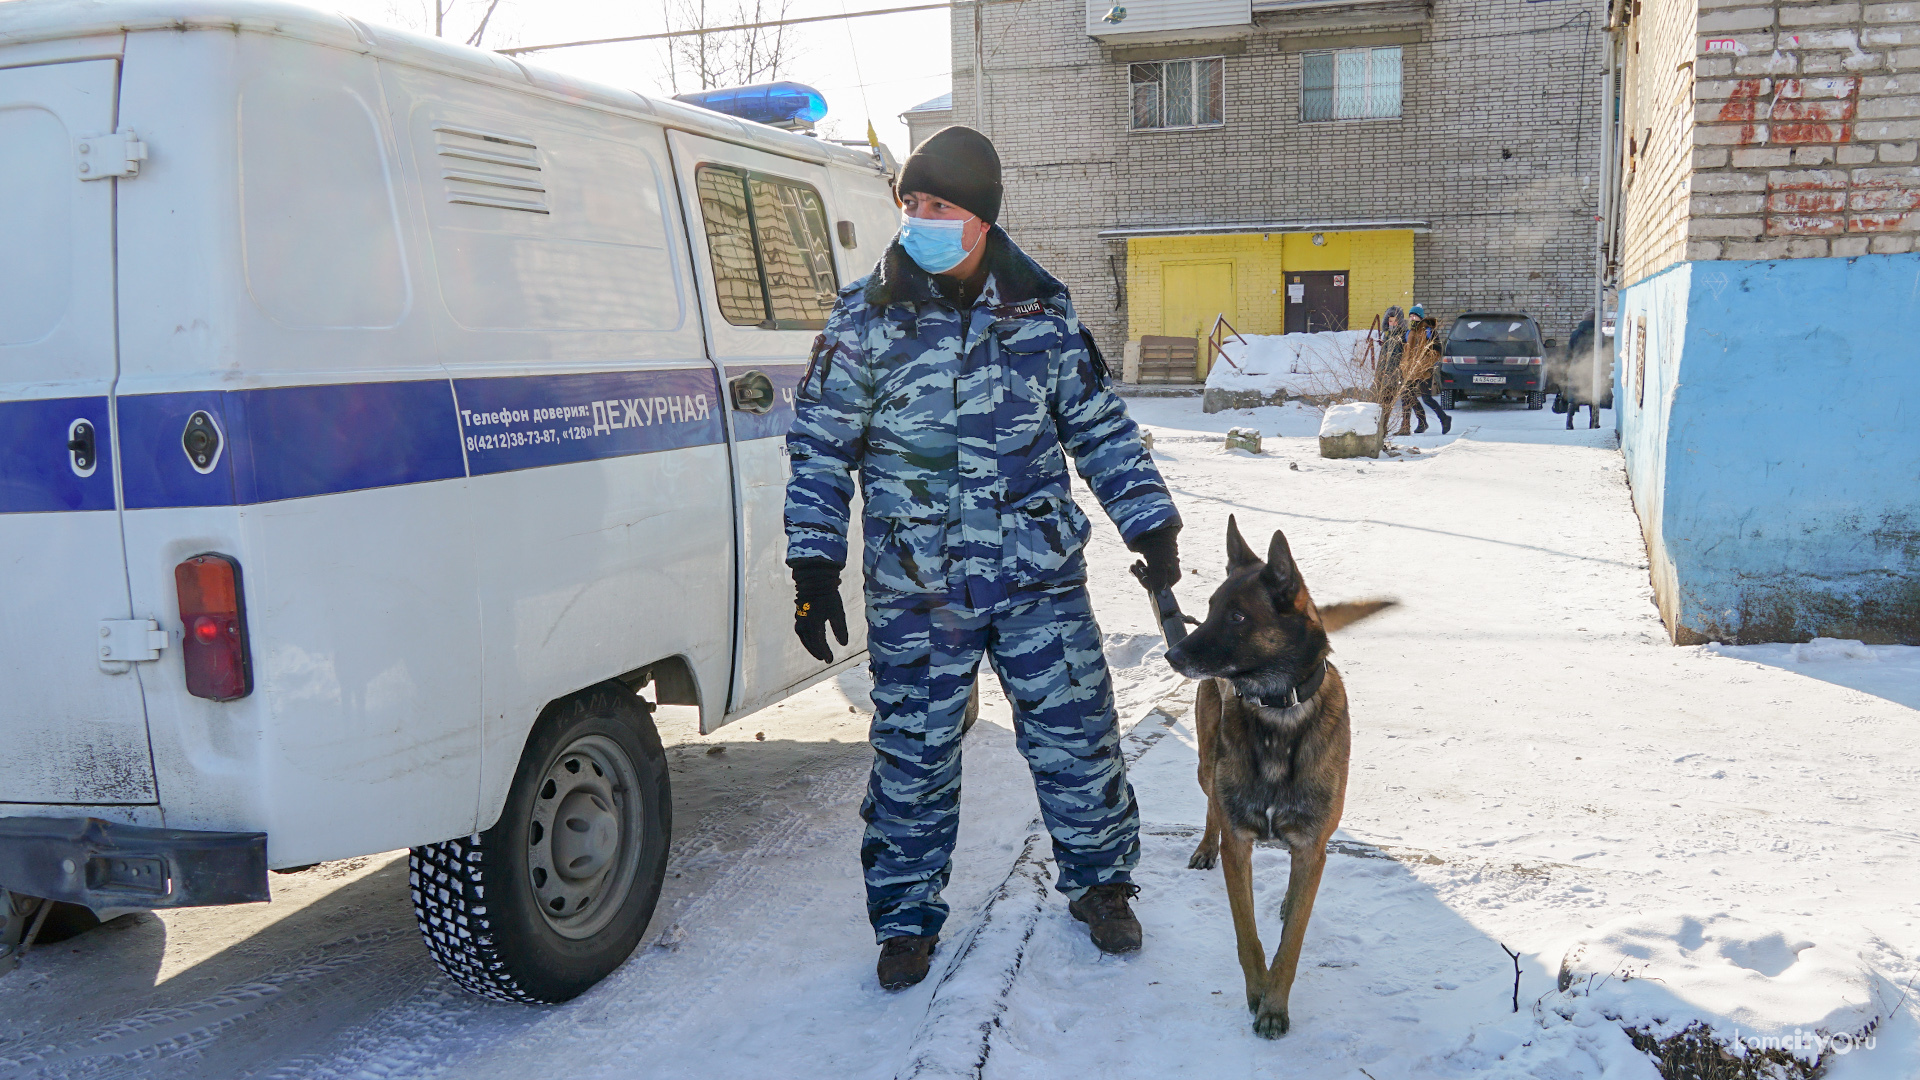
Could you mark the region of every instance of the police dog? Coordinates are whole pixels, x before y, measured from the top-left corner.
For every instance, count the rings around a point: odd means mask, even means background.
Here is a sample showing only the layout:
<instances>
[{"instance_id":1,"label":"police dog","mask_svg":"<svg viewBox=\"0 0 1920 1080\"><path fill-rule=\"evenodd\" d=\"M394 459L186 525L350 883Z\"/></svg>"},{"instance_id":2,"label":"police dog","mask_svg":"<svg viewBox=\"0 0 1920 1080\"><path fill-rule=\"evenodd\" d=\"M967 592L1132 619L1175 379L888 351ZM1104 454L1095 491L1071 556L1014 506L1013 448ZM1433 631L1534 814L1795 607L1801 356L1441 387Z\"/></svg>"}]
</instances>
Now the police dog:
<instances>
[{"instance_id":1,"label":"police dog","mask_svg":"<svg viewBox=\"0 0 1920 1080\"><path fill-rule=\"evenodd\" d=\"M1166 655L1172 668L1201 680L1196 703L1200 785L1209 798L1206 830L1188 865L1207 870L1222 860L1249 1009L1258 1035L1275 1039L1289 1030L1288 1001L1305 932L1324 867L1327 844L1341 818L1348 773L1350 734L1347 698L1340 674L1329 662L1328 634L1394 605L1395 601L1377 600L1315 607L1281 531L1274 533L1264 562L1245 542L1231 517L1227 529L1228 577L1212 596L1208 618ZM1291 872L1283 905L1281 942L1269 967L1256 928L1250 860L1254 840L1282 840L1291 852Z\"/></svg>"}]
</instances>

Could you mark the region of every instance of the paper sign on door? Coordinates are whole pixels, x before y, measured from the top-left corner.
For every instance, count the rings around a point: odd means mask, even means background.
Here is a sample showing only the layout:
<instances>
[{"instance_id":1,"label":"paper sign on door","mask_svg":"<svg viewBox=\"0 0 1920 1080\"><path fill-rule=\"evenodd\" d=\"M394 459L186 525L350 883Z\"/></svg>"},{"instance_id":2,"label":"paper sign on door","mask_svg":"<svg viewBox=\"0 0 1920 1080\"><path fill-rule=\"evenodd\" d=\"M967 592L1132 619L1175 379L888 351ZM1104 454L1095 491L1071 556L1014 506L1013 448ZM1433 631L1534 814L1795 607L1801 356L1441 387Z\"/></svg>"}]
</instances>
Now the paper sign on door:
<instances>
[{"instance_id":1,"label":"paper sign on door","mask_svg":"<svg viewBox=\"0 0 1920 1080\"><path fill-rule=\"evenodd\" d=\"M1288 296L1289 303L1300 303L1304 302L1304 284L1295 283L1287 285Z\"/></svg>"}]
</instances>

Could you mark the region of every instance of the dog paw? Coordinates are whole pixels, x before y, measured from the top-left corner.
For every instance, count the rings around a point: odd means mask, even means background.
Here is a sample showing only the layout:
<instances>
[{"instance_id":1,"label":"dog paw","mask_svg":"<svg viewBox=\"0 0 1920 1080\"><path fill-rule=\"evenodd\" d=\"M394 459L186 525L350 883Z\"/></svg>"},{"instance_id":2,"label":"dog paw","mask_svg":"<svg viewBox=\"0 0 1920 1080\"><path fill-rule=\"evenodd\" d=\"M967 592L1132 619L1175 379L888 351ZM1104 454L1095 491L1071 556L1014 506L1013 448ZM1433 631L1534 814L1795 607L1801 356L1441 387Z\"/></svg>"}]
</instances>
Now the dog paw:
<instances>
[{"instance_id":1,"label":"dog paw","mask_svg":"<svg viewBox=\"0 0 1920 1080\"><path fill-rule=\"evenodd\" d=\"M1262 1012L1257 1014L1253 1024L1256 1034L1267 1039L1276 1039L1288 1033L1290 1026L1290 1021L1286 1011L1282 1009L1274 1012Z\"/></svg>"},{"instance_id":2,"label":"dog paw","mask_svg":"<svg viewBox=\"0 0 1920 1080\"><path fill-rule=\"evenodd\" d=\"M1198 870L1212 870L1217 863L1218 849L1203 846L1195 850L1188 862L1188 868Z\"/></svg>"}]
</instances>

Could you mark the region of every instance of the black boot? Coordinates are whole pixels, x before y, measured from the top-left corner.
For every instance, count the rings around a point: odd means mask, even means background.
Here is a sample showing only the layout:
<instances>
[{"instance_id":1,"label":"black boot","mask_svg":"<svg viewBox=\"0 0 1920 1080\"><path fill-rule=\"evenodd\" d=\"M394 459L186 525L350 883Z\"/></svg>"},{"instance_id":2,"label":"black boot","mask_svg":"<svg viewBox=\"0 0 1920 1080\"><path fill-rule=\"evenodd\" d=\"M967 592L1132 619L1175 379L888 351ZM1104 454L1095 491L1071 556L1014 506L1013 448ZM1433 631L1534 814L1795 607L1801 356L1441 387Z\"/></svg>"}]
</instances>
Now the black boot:
<instances>
[{"instance_id":1,"label":"black boot","mask_svg":"<svg viewBox=\"0 0 1920 1080\"><path fill-rule=\"evenodd\" d=\"M1102 951L1108 953L1122 953L1138 950L1142 943L1142 927L1128 905L1129 899L1138 895L1140 888L1129 883L1109 883L1092 886L1079 899L1069 902L1069 912L1075 919L1087 924L1094 944Z\"/></svg>"},{"instance_id":2,"label":"black boot","mask_svg":"<svg viewBox=\"0 0 1920 1080\"><path fill-rule=\"evenodd\" d=\"M1445 413L1441 413L1439 418L1441 423L1441 431L1443 435L1450 433L1451 422L1450 415Z\"/></svg>"},{"instance_id":3,"label":"black boot","mask_svg":"<svg viewBox=\"0 0 1920 1080\"><path fill-rule=\"evenodd\" d=\"M889 991L902 990L921 982L929 972L931 956L937 947L938 935L925 936L903 935L886 939L882 944L876 972L880 986Z\"/></svg>"}]
</instances>

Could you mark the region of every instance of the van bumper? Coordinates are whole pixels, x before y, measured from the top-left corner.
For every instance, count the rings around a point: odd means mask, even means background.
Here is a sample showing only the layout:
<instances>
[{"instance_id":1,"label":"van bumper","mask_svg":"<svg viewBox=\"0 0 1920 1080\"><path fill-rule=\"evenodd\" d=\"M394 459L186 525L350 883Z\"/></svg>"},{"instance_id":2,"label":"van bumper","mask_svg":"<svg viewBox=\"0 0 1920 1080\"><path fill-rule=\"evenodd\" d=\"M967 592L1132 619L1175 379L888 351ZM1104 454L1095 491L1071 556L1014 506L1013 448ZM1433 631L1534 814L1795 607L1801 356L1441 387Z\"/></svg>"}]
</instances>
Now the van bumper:
<instances>
[{"instance_id":1,"label":"van bumper","mask_svg":"<svg viewBox=\"0 0 1920 1080\"><path fill-rule=\"evenodd\" d=\"M126 825L84 817L0 817L0 889L100 909L152 909L233 904L269 900L265 833L219 833Z\"/></svg>"}]
</instances>

